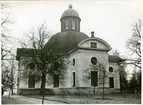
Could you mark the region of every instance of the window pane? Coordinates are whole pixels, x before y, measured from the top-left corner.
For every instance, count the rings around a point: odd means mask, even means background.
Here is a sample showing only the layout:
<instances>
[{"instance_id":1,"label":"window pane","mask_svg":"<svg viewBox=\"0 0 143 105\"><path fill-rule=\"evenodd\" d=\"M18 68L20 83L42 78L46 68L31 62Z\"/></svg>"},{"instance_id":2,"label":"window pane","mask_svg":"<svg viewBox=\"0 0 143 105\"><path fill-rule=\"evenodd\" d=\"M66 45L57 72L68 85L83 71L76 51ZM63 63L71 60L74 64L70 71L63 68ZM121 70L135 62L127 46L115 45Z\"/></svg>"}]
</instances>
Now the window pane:
<instances>
[{"instance_id":1,"label":"window pane","mask_svg":"<svg viewBox=\"0 0 143 105\"><path fill-rule=\"evenodd\" d=\"M77 23L76 27L78 31L79 29L79 25L77 21L76 23Z\"/></svg>"},{"instance_id":2,"label":"window pane","mask_svg":"<svg viewBox=\"0 0 143 105\"><path fill-rule=\"evenodd\" d=\"M109 72L113 72L113 68L111 67L109 67Z\"/></svg>"},{"instance_id":3,"label":"window pane","mask_svg":"<svg viewBox=\"0 0 143 105\"><path fill-rule=\"evenodd\" d=\"M97 58L96 57L92 57L91 59L91 63L94 65L98 64L97 63Z\"/></svg>"},{"instance_id":4,"label":"window pane","mask_svg":"<svg viewBox=\"0 0 143 105\"><path fill-rule=\"evenodd\" d=\"M75 85L75 72L73 72L73 88Z\"/></svg>"},{"instance_id":5,"label":"window pane","mask_svg":"<svg viewBox=\"0 0 143 105\"><path fill-rule=\"evenodd\" d=\"M73 67L75 64L75 58L73 58Z\"/></svg>"},{"instance_id":6,"label":"window pane","mask_svg":"<svg viewBox=\"0 0 143 105\"><path fill-rule=\"evenodd\" d=\"M75 22L76 21L72 20L72 29L75 29Z\"/></svg>"},{"instance_id":7,"label":"window pane","mask_svg":"<svg viewBox=\"0 0 143 105\"><path fill-rule=\"evenodd\" d=\"M97 48L97 43L91 42L91 48Z\"/></svg>"},{"instance_id":8,"label":"window pane","mask_svg":"<svg viewBox=\"0 0 143 105\"><path fill-rule=\"evenodd\" d=\"M68 29L68 21L65 21L65 29Z\"/></svg>"}]
</instances>

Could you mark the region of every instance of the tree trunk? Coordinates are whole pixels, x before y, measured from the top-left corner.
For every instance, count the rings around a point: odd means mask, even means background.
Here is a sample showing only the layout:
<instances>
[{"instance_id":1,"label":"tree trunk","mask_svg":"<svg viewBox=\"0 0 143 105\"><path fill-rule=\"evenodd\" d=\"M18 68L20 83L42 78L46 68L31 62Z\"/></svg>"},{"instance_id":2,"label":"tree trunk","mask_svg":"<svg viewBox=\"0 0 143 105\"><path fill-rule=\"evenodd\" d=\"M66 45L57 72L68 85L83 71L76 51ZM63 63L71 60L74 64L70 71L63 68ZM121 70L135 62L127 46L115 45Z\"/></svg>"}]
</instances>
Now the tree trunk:
<instances>
[{"instance_id":1,"label":"tree trunk","mask_svg":"<svg viewBox=\"0 0 143 105\"><path fill-rule=\"evenodd\" d=\"M103 71L103 89L102 98L104 98L104 89L105 77L105 71Z\"/></svg>"},{"instance_id":2,"label":"tree trunk","mask_svg":"<svg viewBox=\"0 0 143 105\"><path fill-rule=\"evenodd\" d=\"M43 93L42 100L42 104L44 104L44 97L45 97Z\"/></svg>"},{"instance_id":3,"label":"tree trunk","mask_svg":"<svg viewBox=\"0 0 143 105\"><path fill-rule=\"evenodd\" d=\"M14 78L13 74L14 66L14 61L12 61L12 65L11 72L11 84L12 82L11 87L11 93L12 91L11 95L13 95L13 91L14 83L13 84Z\"/></svg>"},{"instance_id":4,"label":"tree trunk","mask_svg":"<svg viewBox=\"0 0 143 105\"><path fill-rule=\"evenodd\" d=\"M104 79L103 82L103 91L102 98L104 98Z\"/></svg>"},{"instance_id":5,"label":"tree trunk","mask_svg":"<svg viewBox=\"0 0 143 105\"><path fill-rule=\"evenodd\" d=\"M10 92L9 90L9 94L8 98L10 98Z\"/></svg>"},{"instance_id":6,"label":"tree trunk","mask_svg":"<svg viewBox=\"0 0 143 105\"><path fill-rule=\"evenodd\" d=\"M95 84L94 86L94 92L93 92L95 96Z\"/></svg>"},{"instance_id":7,"label":"tree trunk","mask_svg":"<svg viewBox=\"0 0 143 105\"><path fill-rule=\"evenodd\" d=\"M12 84L11 91L12 92L11 95L13 95L13 86Z\"/></svg>"},{"instance_id":8,"label":"tree trunk","mask_svg":"<svg viewBox=\"0 0 143 105\"><path fill-rule=\"evenodd\" d=\"M46 77L46 73L42 72L44 73L42 73L41 82L40 95L44 95L43 94L45 90Z\"/></svg>"},{"instance_id":9,"label":"tree trunk","mask_svg":"<svg viewBox=\"0 0 143 105\"><path fill-rule=\"evenodd\" d=\"M42 73L42 75L41 80L42 78L41 84L40 95L42 95L42 104L44 104L44 99L45 93L44 95L45 90L46 78L46 74L44 70Z\"/></svg>"}]
</instances>

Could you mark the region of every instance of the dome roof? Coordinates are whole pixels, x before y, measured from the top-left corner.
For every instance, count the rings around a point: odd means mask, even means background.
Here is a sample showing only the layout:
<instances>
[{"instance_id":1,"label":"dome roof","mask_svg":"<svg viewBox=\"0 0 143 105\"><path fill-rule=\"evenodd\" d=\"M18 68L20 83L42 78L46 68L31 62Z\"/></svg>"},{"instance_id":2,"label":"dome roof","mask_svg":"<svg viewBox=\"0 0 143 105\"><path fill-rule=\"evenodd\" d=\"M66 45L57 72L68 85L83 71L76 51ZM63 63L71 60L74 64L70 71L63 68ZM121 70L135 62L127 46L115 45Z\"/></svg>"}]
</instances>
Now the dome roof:
<instances>
[{"instance_id":1,"label":"dome roof","mask_svg":"<svg viewBox=\"0 0 143 105\"><path fill-rule=\"evenodd\" d=\"M70 9L65 10L62 15L62 19L64 17L66 17L70 16L80 18L78 12L76 10L72 9L72 5L70 3L69 8Z\"/></svg>"},{"instance_id":2,"label":"dome roof","mask_svg":"<svg viewBox=\"0 0 143 105\"><path fill-rule=\"evenodd\" d=\"M89 37L85 34L81 32L73 31L66 31L64 32L60 32L51 37L51 38L47 43L45 46L46 49L50 49L51 47L53 49L55 53L67 53L73 49L76 48L79 43L83 40Z\"/></svg>"}]
</instances>

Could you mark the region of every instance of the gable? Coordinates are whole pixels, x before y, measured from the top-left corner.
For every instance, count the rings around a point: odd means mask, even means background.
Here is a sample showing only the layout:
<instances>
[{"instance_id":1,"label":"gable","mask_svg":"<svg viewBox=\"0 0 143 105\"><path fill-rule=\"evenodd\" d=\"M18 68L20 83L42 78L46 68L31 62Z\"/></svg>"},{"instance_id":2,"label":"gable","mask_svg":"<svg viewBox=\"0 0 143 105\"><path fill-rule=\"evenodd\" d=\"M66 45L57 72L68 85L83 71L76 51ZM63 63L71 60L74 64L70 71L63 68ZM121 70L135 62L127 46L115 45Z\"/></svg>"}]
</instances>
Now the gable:
<instances>
[{"instance_id":1,"label":"gable","mask_svg":"<svg viewBox=\"0 0 143 105\"><path fill-rule=\"evenodd\" d=\"M87 48L96 49L99 50L97 49L101 50L105 50L110 51L111 50L111 46L105 41L99 38L95 37L93 38L88 38L84 40L78 44L78 47L83 48Z\"/></svg>"}]
</instances>

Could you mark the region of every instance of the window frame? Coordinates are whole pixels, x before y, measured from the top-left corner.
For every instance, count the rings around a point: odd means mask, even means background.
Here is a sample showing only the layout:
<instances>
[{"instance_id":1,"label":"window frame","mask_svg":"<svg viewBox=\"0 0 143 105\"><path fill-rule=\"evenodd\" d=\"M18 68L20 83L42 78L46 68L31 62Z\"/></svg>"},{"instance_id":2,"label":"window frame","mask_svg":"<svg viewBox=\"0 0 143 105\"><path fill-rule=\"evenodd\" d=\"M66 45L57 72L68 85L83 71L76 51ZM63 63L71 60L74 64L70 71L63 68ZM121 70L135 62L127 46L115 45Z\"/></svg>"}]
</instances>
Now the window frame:
<instances>
[{"instance_id":1,"label":"window frame","mask_svg":"<svg viewBox=\"0 0 143 105\"><path fill-rule=\"evenodd\" d=\"M74 30L76 29L76 24L75 20L72 20L72 28L71 26L72 30ZM74 25L74 29L73 27Z\"/></svg>"},{"instance_id":2,"label":"window frame","mask_svg":"<svg viewBox=\"0 0 143 105\"><path fill-rule=\"evenodd\" d=\"M79 30L79 22L77 20L76 25L76 29Z\"/></svg>"},{"instance_id":3,"label":"window frame","mask_svg":"<svg viewBox=\"0 0 143 105\"><path fill-rule=\"evenodd\" d=\"M97 43L95 42L90 42L90 48L97 48ZM93 47L93 45L94 43L96 47Z\"/></svg>"},{"instance_id":4,"label":"window frame","mask_svg":"<svg viewBox=\"0 0 143 105\"><path fill-rule=\"evenodd\" d=\"M113 67L110 66L109 68L109 72L112 73L113 71Z\"/></svg>"},{"instance_id":5,"label":"window frame","mask_svg":"<svg viewBox=\"0 0 143 105\"><path fill-rule=\"evenodd\" d=\"M65 28L66 30L69 29L69 21L67 19L65 22Z\"/></svg>"},{"instance_id":6,"label":"window frame","mask_svg":"<svg viewBox=\"0 0 143 105\"><path fill-rule=\"evenodd\" d=\"M75 59L74 57L72 61L73 65L74 67L75 65Z\"/></svg>"},{"instance_id":7,"label":"window frame","mask_svg":"<svg viewBox=\"0 0 143 105\"><path fill-rule=\"evenodd\" d=\"M72 72L73 80L73 87L75 87L75 72Z\"/></svg>"},{"instance_id":8,"label":"window frame","mask_svg":"<svg viewBox=\"0 0 143 105\"><path fill-rule=\"evenodd\" d=\"M90 61L92 65L96 65L98 61L96 57L93 57L90 59ZM94 59L95 58L96 61L93 61Z\"/></svg>"}]
</instances>

